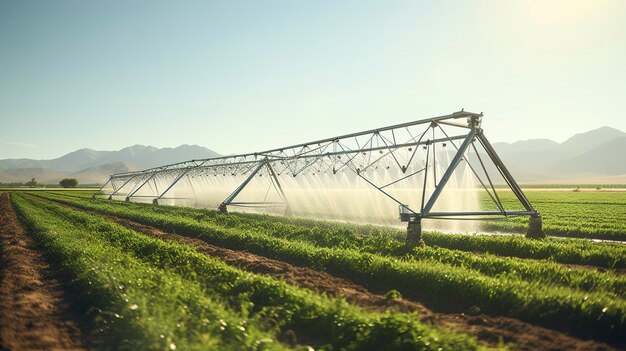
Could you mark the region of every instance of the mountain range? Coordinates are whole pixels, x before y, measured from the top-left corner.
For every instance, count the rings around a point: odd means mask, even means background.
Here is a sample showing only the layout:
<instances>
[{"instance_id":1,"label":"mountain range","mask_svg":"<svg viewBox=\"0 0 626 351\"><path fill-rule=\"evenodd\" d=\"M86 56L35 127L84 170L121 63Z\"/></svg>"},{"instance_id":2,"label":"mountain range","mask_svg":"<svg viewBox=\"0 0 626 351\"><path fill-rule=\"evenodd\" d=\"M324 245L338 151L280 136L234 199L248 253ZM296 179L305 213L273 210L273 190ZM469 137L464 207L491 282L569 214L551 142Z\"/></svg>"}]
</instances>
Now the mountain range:
<instances>
[{"instance_id":1,"label":"mountain range","mask_svg":"<svg viewBox=\"0 0 626 351\"><path fill-rule=\"evenodd\" d=\"M579 182L600 183L626 183L626 133L610 127L603 127L575 135L561 143L546 139L538 139L519 141L512 143L493 143L494 147L507 167L520 183L575 183ZM67 177L77 178L81 184L104 183L110 174L143 169L182 161L215 157L221 155L211 150L197 145L184 145L174 148L158 148L151 146L136 145L116 151L98 151L90 149L81 149L52 160L14 159L0 160L0 183L25 182L34 177L39 183L57 184L60 179Z\"/></svg>"},{"instance_id":2,"label":"mountain range","mask_svg":"<svg viewBox=\"0 0 626 351\"><path fill-rule=\"evenodd\" d=\"M144 169L187 160L209 158L221 155L207 148L195 145L182 145L175 148L158 148L151 146L135 145L116 151L98 151L86 148L75 151L58 158L49 160L17 159L8 159L0 160L0 182L7 183L28 181L33 177L40 183L57 183L61 179L67 177L77 178L81 184L103 183L110 174Z\"/></svg>"},{"instance_id":3,"label":"mountain range","mask_svg":"<svg viewBox=\"0 0 626 351\"><path fill-rule=\"evenodd\" d=\"M596 182L626 182L626 133L610 127L602 127L583 133L577 134L561 143L546 139L539 139L520 141L512 143L494 143L494 147L505 164L510 170L518 181L529 183L545 183Z\"/></svg>"}]
</instances>

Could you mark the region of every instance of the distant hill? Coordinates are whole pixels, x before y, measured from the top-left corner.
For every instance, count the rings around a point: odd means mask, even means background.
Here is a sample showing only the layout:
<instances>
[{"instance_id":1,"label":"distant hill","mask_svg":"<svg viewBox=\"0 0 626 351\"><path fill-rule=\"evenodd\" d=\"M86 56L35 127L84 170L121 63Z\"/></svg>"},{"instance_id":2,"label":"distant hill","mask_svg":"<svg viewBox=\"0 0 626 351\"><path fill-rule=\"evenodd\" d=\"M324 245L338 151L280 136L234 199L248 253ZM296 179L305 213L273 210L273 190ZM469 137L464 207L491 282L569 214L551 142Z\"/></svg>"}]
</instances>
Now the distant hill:
<instances>
[{"instance_id":1,"label":"distant hill","mask_svg":"<svg viewBox=\"0 0 626 351\"><path fill-rule=\"evenodd\" d=\"M75 172L89 168L95 167L117 162L123 162L129 164L135 165L141 168L148 168L181 161L193 159L209 158L219 156L219 154L209 149L195 145L184 145L174 148L164 148L160 149L152 146L136 145L116 151L97 151L85 148L67 154L61 157L50 160L10 159L0 160L0 170L5 169L32 168L42 168L65 172Z\"/></svg>"},{"instance_id":2,"label":"distant hill","mask_svg":"<svg viewBox=\"0 0 626 351\"><path fill-rule=\"evenodd\" d=\"M605 178L609 181L617 176L626 176L626 133L610 127L602 127L584 133L576 134L562 143L544 139L529 140L512 143L495 143L494 148L519 182L548 182L577 179L592 179L600 181Z\"/></svg>"},{"instance_id":3,"label":"distant hill","mask_svg":"<svg viewBox=\"0 0 626 351\"><path fill-rule=\"evenodd\" d=\"M560 146L563 152L573 157L588 152L609 142L622 137L626 137L626 133L610 127L605 126L585 133L577 134L565 141Z\"/></svg>"},{"instance_id":4,"label":"distant hill","mask_svg":"<svg viewBox=\"0 0 626 351\"><path fill-rule=\"evenodd\" d=\"M81 184L96 183L104 183L110 174L143 169L188 160L210 158L221 155L207 148L195 145L184 145L174 148L158 148L151 146L135 145L116 151L98 151L86 148L75 151L58 158L50 160L12 159L0 160L0 182L8 183L13 182L25 182L33 178L42 183L56 183L64 177L73 177L78 179Z\"/></svg>"},{"instance_id":5,"label":"distant hill","mask_svg":"<svg viewBox=\"0 0 626 351\"><path fill-rule=\"evenodd\" d=\"M69 177L78 179L81 183L86 184L102 183L108 176L112 174L133 171L141 170L143 168L138 166L125 163L126 162L115 162L103 165L89 168L76 172L70 174Z\"/></svg>"},{"instance_id":6,"label":"distant hill","mask_svg":"<svg viewBox=\"0 0 626 351\"><path fill-rule=\"evenodd\" d=\"M495 143L494 147L515 178L522 183L599 182L626 182L626 133L610 127L603 127L575 135L561 143L546 139L527 140L510 143ZM158 148L151 146L135 145L116 151L98 151L90 149L81 149L51 160L13 159L0 160L0 182L25 182L33 178L42 183L56 183L64 177L76 177L81 184L104 183L110 174L154 167L189 160L216 157L221 156L212 150L196 145L184 145L174 148ZM492 166L487 165L492 175L498 173Z\"/></svg>"},{"instance_id":7,"label":"distant hill","mask_svg":"<svg viewBox=\"0 0 626 351\"><path fill-rule=\"evenodd\" d=\"M612 175L619 175L626 174L626 136L622 136L594 148L576 156L565 160L558 163L552 168L552 172L557 173L582 173Z\"/></svg>"}]
</instances>

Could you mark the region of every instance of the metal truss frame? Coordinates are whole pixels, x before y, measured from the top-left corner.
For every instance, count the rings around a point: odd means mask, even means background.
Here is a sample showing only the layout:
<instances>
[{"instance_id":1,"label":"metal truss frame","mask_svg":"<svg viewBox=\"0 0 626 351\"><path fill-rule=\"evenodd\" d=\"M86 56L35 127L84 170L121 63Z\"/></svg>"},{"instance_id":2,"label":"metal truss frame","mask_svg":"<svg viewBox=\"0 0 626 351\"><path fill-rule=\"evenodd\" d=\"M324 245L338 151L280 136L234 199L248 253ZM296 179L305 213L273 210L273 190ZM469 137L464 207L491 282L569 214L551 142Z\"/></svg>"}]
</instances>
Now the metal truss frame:
<instances>
[{"instance_id":1,"label":"metal truss frame","mask_svg":"<svg viewBox=\"0 0 626 351\"><path fill-rule=\"evenodd\" d=\"M278 176L284 173L295 177L306 171L332 170L333 174L350 171L399 205L402 221L419 223L423 218L447 219L452 218L483 218L493 216L530 216L535 222L533 236L541 235L541 217L533 207L484 134L481 125L483 115L462 110L451 114L380 128L259 152L197 160L186 161L139 171L113 174L98 193L103 195L103 189L110 184L113 189L108 198L125 195L126 201L131 201L141 189L154 183L155 196L147 196L156 204L162 199L173 199L165 196L179 181L190 175L207 176L207 172L225 175L247 174L247 178L220 204L219 210L226 213L228 206L289 206ZM498 211L478 211L432 212L433 208L449 180L460 163L464 161L496 206ZM278 202L236 202L236 198L256 174L263 170L267 172L282 201ZM423 172L424 176L420 209L410 208L384 189L389 186ZM479 144L524 209L507 211L497 192L485 163L476 147L475 143ZM378 167L383 159L391 160L401 171L402 176L387 184L379 185L368 177L368 170ZM437 162L436 146L451 144L456 151L446 170L439 178L436 173L438 167L428 166ZM421 146L426 153L426 161L423 168L406 173ZM426 190L429 168L434 181L432 194L426 198ZM168 186L160 192L156 187L157 178L171 180ZM481 167L473 166L466 155L473 149ZM412 152L406 163L402 162L397 155L400 149ZM455 133L448 133L444 128L453 129ZM478 176L481 169L485 178ZM401 140L400 135L408 136ZM416 226L410 223L409 228Z\"/></svg>"}]
</instances>

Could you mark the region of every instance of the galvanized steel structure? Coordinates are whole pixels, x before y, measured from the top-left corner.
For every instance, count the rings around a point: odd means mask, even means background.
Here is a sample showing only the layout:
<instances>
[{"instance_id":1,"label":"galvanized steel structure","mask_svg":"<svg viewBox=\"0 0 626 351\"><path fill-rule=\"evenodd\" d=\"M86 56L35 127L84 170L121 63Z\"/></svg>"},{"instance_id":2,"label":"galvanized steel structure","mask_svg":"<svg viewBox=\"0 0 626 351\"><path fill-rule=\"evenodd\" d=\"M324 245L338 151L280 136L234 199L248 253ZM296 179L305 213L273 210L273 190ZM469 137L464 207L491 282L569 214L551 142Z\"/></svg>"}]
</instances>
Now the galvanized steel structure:
<instances>
[{"instance_id":1,"label":"galvanized steel structure","mask_svg":"<svg viewBox=\"0 0 626 351\"><path fill-rule=\"evenodd\" d=\"M421 234L421 220L427 218L483 218L497 216L530 216L528 237L543 237L540 215L534 208L485 136L481 127L482 114L462 110L451 114L304 143L260 152L181 162L135 172L113 174L98 193L112 199L121 195L128 201L140 196L151 198L155 205L161 200L173 198L166 196L174 186L188 176L203 176L207 170L225 175L248 175L219 206L219 210L226 213L228 206L262 206L289 205L288 199L281 185L279 175L288 174L294 177L311 168L331 170L335 173L348 170L396 203L400 209L400 220L408 222L408 241L419 241ZM449 180L459 165L464 160L498 209L494 211L473 211L433 212L433 208ZM253 178L261 172L268 175L282 201L237 202L237 197ZM423 172L424 181L421 191L421 204L419 208L410 208L384 189ZM499 197L486 165L488 161L510 189L522 206L524 210L507 210ZM375 184L367 171L379 166L384 158L391 161L401 172L398 178L387 184ZM436 175L437 167L428 166L438 162L436 149L452 145L454 154L443 174ZM408 167L416 156L426 158L423 167L416 170ZM138 195L139 191L152 182L154 186L153 195ZM162 189L157 188L155 179L168 179L168 186ZM434 179L433 192L426 197L426 184L429 179ZM472 149L476 159L473 166L469 161L467 154ZM404 160L396 156L400 149L408 153ZM483 156L478 151L476 144L484 151ZM110 192L103 191L107 187L112 187Z\"/></svg>"}]
</instances>

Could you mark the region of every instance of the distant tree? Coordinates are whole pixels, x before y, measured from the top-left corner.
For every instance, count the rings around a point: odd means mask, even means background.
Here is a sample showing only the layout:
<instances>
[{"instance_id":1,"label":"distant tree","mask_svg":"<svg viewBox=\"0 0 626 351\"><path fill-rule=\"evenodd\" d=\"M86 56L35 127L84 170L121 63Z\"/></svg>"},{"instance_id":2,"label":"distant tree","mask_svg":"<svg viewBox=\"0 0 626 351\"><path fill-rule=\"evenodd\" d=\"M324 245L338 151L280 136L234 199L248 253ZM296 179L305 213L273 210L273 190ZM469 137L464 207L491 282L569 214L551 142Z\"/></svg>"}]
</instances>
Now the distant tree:
<instances>
[{"instance_id":1,"label":"distant tree","mask_svg":"<svg viewBox=\"0 0 626 351\"><path fill-rule=\"evenodd\" d=\"M27 186L31 187L35 187L37 186L37 182L35 178L32 178L31 181L25 183L24 185Z\"/></svg>"},{"instance_id":2,"label":"distant tree","mask_svg":"<svg viewBox=\"0 0 626 351\"><path fill-rule=\"evenodd\" d=\"M74 178L64 178L58 183L64 188L73 188L77 187L78 183L78 180Z\"/></svg>"}]
</instances>

